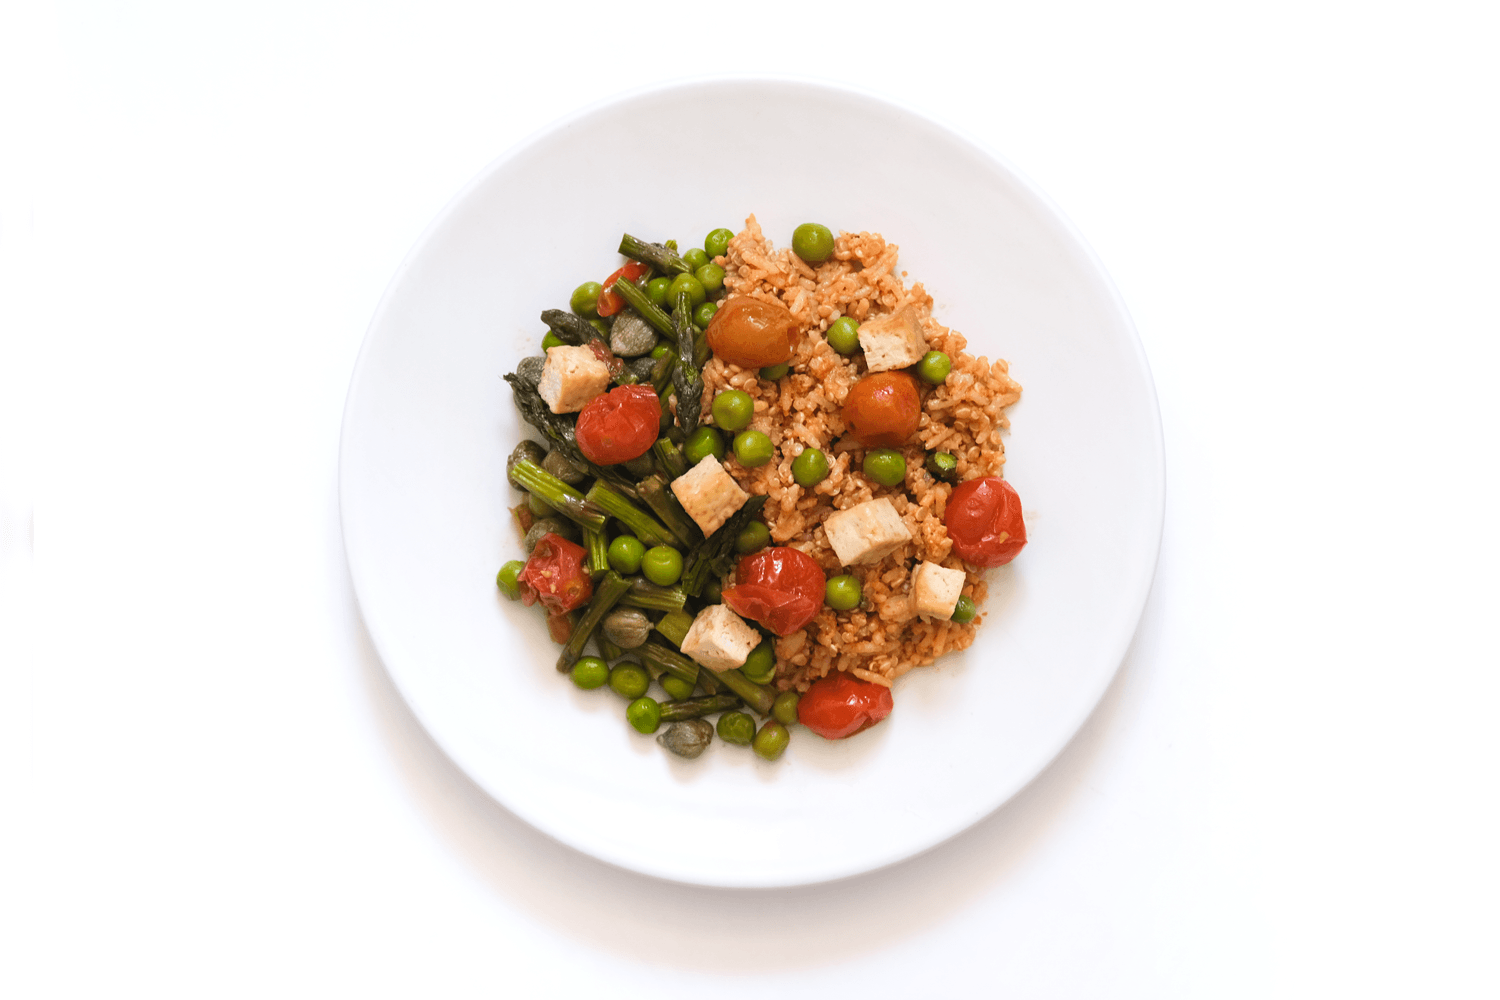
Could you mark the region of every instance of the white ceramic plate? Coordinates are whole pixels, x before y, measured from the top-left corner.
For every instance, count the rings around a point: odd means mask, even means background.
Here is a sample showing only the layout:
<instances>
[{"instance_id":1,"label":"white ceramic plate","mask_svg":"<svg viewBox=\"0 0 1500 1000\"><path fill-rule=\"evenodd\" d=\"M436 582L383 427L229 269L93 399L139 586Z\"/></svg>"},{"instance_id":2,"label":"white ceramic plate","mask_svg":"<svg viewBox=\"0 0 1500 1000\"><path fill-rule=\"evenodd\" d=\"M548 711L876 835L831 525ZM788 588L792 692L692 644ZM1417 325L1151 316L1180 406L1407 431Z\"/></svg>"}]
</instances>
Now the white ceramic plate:
<instances>
[{"instance_id":1,"label":"white ceramic plate","mask_svg":"<svg viewBox=\"0 0 1500 1000\"><path fill-rule=\"evenodd\" d=\"M1012 169L951 131L907 110L853 91L789 80L719 80L666 87L620 99L553 125L492 165L440 215L394 278L363 345L346 405L341 456L342 527L358 602L383 661L417 716L456 763L507 808L563 842L610 863L673 880L717 886L787 886L848 876L904 859L952 836L1003 804L1046 766L1087 718L1113 676L1133 634L1154 572L1163 514L1163 460L1158 412L1147 362L1124 308L1098 261L1058 211ZM1024 500L1030 543L1015 563L992 572L985 622L973 647L897 682L894 713L881 725L849 741L827 742L801 730L776 764L716 741L698 761L679 761L624 723L622 701L607 690L581 692L553 669L556 655L539 612L502 600L492 581L500 564L521 552L506 509L518 500L503 473L506 453L526 433L500 375L540 347L542 309L565 306L575 285L615 270L621 231L690 245L716 226L739 229L752 211L780 246L801 221L881 233L901 247L901 265L934 294L936 318L969 336L972 353L1007 357L1025 393L1013 410L1006 474Z\"/></svg>"}]
</instances>

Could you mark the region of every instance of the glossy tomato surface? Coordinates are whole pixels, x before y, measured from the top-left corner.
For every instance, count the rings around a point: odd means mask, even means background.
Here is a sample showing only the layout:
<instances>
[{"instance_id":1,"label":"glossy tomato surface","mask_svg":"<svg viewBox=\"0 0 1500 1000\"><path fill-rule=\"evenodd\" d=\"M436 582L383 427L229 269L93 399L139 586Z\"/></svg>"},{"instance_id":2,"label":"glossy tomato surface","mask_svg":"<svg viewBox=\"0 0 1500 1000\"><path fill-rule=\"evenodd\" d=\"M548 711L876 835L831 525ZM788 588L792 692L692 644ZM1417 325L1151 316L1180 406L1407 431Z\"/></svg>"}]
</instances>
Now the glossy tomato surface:
<instances>
[{"instance_id":1,"label":"glossy tomato surface","mask_svg":"<svg viewBox=\"0 0 1500 1000\"><path fill-rule=\"evenodd\" d=\"M624 306L624 298L612 289L617 279L623 278L627 280L635 281L650 271L650 265L636 261L631 261L607 277L602 284L602 288L596 304L598 314L602 317L608 317L620 311Z\"/></svg>"},{"instance_id":2,"label":"glossy tomato surface","mask_svg":"<svg viewBox=\"0 0 1500 1000\"><path fill-rule=\"evenodd\" d=\"M899 447L916 432L920 418L920 399L916 380L903 371L890 371L867 375L850 388L843 404L842 413L851 435L865 448Z\"/></svg>"},{"instance_id":3,"label":"glossy tomato surface","mask_svg":"<svg viewBox=\"0 0 1500 1000\"><path fill-rule=\"evenodd\" d=\"M890 689L882 685L860 680L840 671L836 671L812 684L797 704L798 720L809 729L827 739L843 739L870 727L887 717L893 709L893 700Z\"/></svg>"},{"instance_id":4,"label":"glossy tomato surface","mask_svg":"<svg viewBox=\"0 0 1500 1000\"><path fill-rule=\"evenodd\" d=\"M799 336L798 325L790 312L778 304L746 296L726 300L710 321L705 334L713 354L726 362L746 368L770 367L789 361Z\"/></svg>"},{"instance_id":5,"label":"glossy tomato surface","mask_svg":"<svg viewBox=\"0 0 1500 1000\"><path fill-rule=\"evenodd\" d=\"M588 459L598 465L610 465L631 460L643 454L652 447L657 437L661 413L659 397L649 385L629 385L616 388L591 400L579 414L576 427L576 439L579 448Z\"/></svg>"},{"instance_id":6,"label":"glossy tomato surface","mask_svg":"<svg viewBox=\"0 0 1500 1000\"><path fill-rule=\"evenodd\" d=\"M736 585L723 591L723 602L741 616L755 620L779 636L787 635L805 626L815 618L822 604L826 581L823 571L811 557L791 547L773 547L745 557L738 564Z\"/></svg>"},{"instance_id":7,"label":"glossy tomato surface","mask_svg":"<svg viewBox=\"0 0 1500 1000\"><path fill-rule=\"evenodd\" d=\"M538 541L520 576L521 580L533 589L543 606L554 616L562 614L586 603L592 595L592 580L583 565L587 552L580 546L549 532Z\"/></svg>"},{"instance_id":8,"label":"glossy tomato surface","mask_svg":"<svg viewBox=\"0 0 1500 1000\"><path fill-rule=\"evenodd\" d=\"M954 552L967 562L983 567L994 567L1010 562L1026 544L1027 539L1019 496L1009 483L997 476L965 481L955 488L946 506L944 521Z\"/></svg>"}]
</instances>

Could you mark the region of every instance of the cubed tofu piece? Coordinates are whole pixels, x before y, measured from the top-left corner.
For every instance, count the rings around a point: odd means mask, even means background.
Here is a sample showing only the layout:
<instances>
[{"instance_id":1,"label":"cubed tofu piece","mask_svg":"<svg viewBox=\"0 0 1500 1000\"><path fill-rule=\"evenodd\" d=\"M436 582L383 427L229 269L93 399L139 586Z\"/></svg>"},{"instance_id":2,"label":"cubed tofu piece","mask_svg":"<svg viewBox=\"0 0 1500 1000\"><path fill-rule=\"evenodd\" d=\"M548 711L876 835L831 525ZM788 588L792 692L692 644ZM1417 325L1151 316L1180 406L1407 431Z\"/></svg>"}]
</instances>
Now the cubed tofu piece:
<instances>
[{"instance_id":1,"label":"cubed tofu piece","mask_svg":"<svg viewBox=\"0 0 1500 1000\"><path fill-rule=\"evenodd\" d=\"M911 534L888 497L881 497L832 514L824 522L824 528L830 543L843 565L855 565L877 562L911 539Z\"/></svg>"},{"instance_id":2,"label":"cubed tofu piece","mask_svg":"<svg viewBox=\"0 0 1500 1000\"><path fill-rule=\"evenodd\" d=\"M966 577L964 569L947 569L929 561L923 561L913 569L911 590L914 610L919 614L941 619L951 618L958 602Z\"/></svg>"},{"instance_id":3,"label":"cubed tofu piece","mask_svg":"<svg viewBox=\"0 0 1500 1000\"><path fill-rule=\"evenodd\" d=\"M706 536L710 535L734 514L748 499L749 495L744 492L713 455L709 455L671 484L672 491L684 509Z\"/></svg>"},{"instance_id":4,"label":"cubed tofu piece","mask_svg":"<svg viewBox=\"0 0 1500 1000\"><path fill-rule=\"evenodd\" d=\"M906 304L892 314L871 319L861 324L858 329L858 338L869 372L876 372L906 368L919 362L927 351L928 347L921 330L921 324L915 305Z\"/></svg>"},{"instance_id":5,"label":"cubed tofu piece","mask_svg":"<svg viewBox=\"0 0 1500 1000\"><path fill-rule=\"evenodd\" d=\"M695 618L680 646L682 652L713 671L718 672L743 666L749 655L762 641L759 632L749 625L733 611L722 603L703 608Z\"/></svg>"},{"instance_id":6,"label":"cubed tofu piece","mask_svg":"<svg viewBox=\"0 0 1500 1000\"><path fill-rule=\"evenodd\" d=\"M588 346L566 346L549 347L537 391L555 414L581 411L593 399L608 389L611 379L608 367Z\"/></svg>"}]
</instances>

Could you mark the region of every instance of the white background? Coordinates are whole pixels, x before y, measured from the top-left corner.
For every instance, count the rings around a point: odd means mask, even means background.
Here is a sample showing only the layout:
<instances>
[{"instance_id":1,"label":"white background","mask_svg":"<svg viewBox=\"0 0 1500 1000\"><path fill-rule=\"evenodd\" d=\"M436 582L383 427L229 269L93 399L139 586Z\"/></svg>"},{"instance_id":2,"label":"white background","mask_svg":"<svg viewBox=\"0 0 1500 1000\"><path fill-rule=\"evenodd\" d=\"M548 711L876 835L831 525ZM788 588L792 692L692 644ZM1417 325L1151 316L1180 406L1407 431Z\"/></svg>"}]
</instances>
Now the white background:
<instances>
[{"instance_id":1,"label":"white background","mask_svg":"<svg viewBox=\"0 0 1500 1000\"><path fill-rule=\"evenodd\" d=\"M1500 335L1500 37L1488 4L768 5L135 4L0 5L0 992L8 996L457 995L1122 997L1496 995L1498 801L1495 369ZM706 73L755 70L846 81L933 115L1003 154L1049 193L1093 243L1133 312L1158 382L1168 459L1167 517L1159 574L1132 651L1098 711L1061 758L1015 801L953 841L897 867L828 886L731 893L671 885L611 869L549 841L494 804L445 760L405 709L371 650L350 591L336 514L336 457L343 397L362 336L386 282L431 218L484 164L554 118L629 88ZM879 137L847 136L812 154L843 170L880 151ZM734 122L683 122L698 169L712 170L713 135Z\"/></svg>"}]
</instances>

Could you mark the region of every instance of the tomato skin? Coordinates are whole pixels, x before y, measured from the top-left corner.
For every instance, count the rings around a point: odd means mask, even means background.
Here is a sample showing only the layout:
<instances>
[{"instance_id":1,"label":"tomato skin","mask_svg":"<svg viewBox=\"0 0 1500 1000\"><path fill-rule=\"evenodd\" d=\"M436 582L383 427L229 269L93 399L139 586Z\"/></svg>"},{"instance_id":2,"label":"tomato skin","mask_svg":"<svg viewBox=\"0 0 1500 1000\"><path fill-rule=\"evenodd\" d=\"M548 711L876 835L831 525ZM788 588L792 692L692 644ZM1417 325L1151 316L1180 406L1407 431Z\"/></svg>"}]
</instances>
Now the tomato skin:
<instances>
[{"instance_id":1,"label":"tomato skin","mask_svg":"<svg viewBox=\"0 0 1500 1000\"><path fill-rule=\"evenodd\" d=\"M822 605L826 581L823 571L810 556L790 547L772 547L744 557L738 565L736 586L723 590L723 602L741 616L757 621L779 636L785 636L802 628L815 618Z\"/></svg>"},{"instance_id":2,"label":"tomato skin","mask_svg":"<svg viewBox=\"0 0 1500 1000\"><path fill-rule=\"evenodd\" d=\"M904 371L889 371L867 375L850 388L843 404L842 413L850 433L860 445L867 448L900 447L918 428L921 411L920 397L915 379Z\"/></svg>"},{"instance_id":3,"label":"tomato skin","mask_svg":"<svg viewBox=\"0 0 1500 1000\"><path fill-rule=\"evenodd\" d=\"M797 704L798 720L809 729L826 739L843 739L869 728L887 717L893 709L893 699L889 688L879 684L859 680L841 671L836 671L812 684Z\"/></svg>"},{"instance_id":4,"label":"tomato skin","mask_svg":"<svg viewBox=\"0 0 1500 1000\"><path fill-rule=\"evenodd\" d=\"M631 261L610 275L602 284L602 289L597 302L597 311L600 317L608 317L620 311L625 305L623 297L611 289L616 280L623 277L634 282L650 271L650 265L637 261Z\"/></svg>"},{"instance_id":5,"label":"tomato skin","mask_svg":"<svg viewBox=\"0 0 1500 1000\"><path fill-rule=\"evenodd\" d=\"M725 301L714 315L704 333L713 354L726 362L745 368L769 367L790 361L800 334L797 322L789 311L779 304L748 296L740 296Z\"/></svg>"},{"instance_id":6,"label":"tomato skin","mask_svg":"<svg viewBox=\"0 0 1500 1000\"><path fill-rule=\"evenodd\" d=\"M661 413L660 400L650 385L637 384L618 387L593 399L579 414L576 426L576 438L579 449L594 464L603 466L616 464L636 458L648 451L656 441Z\"/></svg>"},{"instance_id":7,"label":"tomato skin","mask_svg":"<svg viewBox=\"0 0 1500 1000\"><path fill-rule=\"evenodd\" d=\"M1015 558L1027 541L1020 500L1016 491L1008 482L998 477L985 477L964 482L955 487L945 509L944 522L955 553L967 562L983 567L992 567L1006 564Z\"/></svg>"},{"instance_id":8,"label":"tomato skin","mask_svg":"<svg viewBox=\"0 0 1500 1000\"><path fill-rule=\"evenodd\" d=\"M535 591L537 598L553 617L561 615L586 603L592 597L592 582L583 564L587 554L582 547L550 532L539 539L519 578Z\"/></svg>"}]
</instances>

